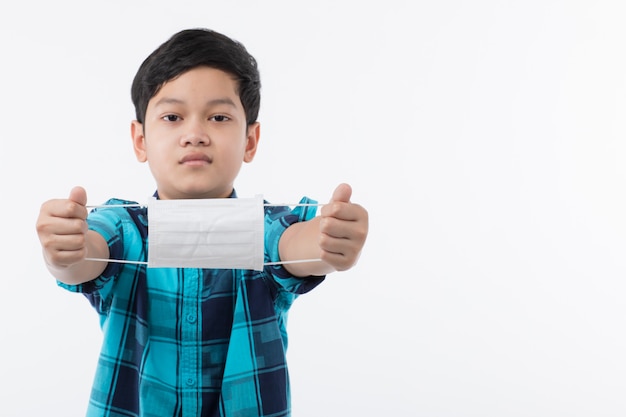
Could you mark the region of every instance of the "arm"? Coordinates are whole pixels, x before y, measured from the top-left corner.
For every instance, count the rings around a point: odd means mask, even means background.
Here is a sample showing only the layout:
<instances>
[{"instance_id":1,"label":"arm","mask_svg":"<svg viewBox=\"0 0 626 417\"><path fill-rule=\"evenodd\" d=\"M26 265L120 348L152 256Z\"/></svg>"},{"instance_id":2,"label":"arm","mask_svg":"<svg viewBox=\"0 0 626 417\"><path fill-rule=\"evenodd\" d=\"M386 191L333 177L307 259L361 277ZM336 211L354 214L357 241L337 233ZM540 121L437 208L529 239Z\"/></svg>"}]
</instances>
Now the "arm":
<instances>
[{"instance_id":1,"label":"arm","mask_svg":"<svg viewBox=\"0 0 626 417\"><path fill-rule=\"evenodd\" d=\"M101 235L88 229L86 220L87 216L86 203L87 199L85 190L80 187L76 187L71 191L68 199L60 199L50 200L42 204L36 225L36 229L42 246L44 260L49 271L58 280L67 284L80 284L93 279L100 275L106 267L106 262L94 262L84 260L87 256L97 258L109 259L109 251L107 243Z\"/></svg>"},{"instance_id":2,"label":"arm","mask_svg":"<svg viewBox=\"0 0 626 417\"><path fill-rule=\"evenodd\" d=\"M309 259L321 259L321 262L311 262L284 264L285 268L292 274L299 277L325 275L334 271L347 270L356 264L366 239L368 231L368 212L359 205L351 203L350 199L352 191L349 185L341 184L335 190L330 202L321 209L319 216L305 222L295 223L286 229L279 241L279 253L282 261Z\"/></svg>"}]
</instances>

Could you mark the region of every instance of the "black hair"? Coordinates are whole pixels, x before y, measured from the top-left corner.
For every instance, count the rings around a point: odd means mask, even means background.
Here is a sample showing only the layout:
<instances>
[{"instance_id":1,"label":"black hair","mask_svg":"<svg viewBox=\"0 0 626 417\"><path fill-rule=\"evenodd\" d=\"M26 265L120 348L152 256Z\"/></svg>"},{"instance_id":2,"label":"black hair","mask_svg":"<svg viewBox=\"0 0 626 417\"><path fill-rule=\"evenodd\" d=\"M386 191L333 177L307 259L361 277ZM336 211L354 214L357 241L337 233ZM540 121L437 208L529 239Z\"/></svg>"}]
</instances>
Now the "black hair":
<instances>
[{"instance_id":1,"label":"black hair","mask_svg":"<svg viewBox=\"0 0 626 417\"><path fill-rule=\"evenodd\" d=\"M196 67L205 66L221 70L232 75L237 82L239 96L246 115L246 121L248 125L256 123L260 106L260 76L256 60L241 43L210 29L199 28L183 30L175 34L155 50L143 61L136 74L131 87L131 97L135 108L136 118L140 123L144 122L145 115L149 100L156 95L165 83Z\"/></svg>"}]
</instances>

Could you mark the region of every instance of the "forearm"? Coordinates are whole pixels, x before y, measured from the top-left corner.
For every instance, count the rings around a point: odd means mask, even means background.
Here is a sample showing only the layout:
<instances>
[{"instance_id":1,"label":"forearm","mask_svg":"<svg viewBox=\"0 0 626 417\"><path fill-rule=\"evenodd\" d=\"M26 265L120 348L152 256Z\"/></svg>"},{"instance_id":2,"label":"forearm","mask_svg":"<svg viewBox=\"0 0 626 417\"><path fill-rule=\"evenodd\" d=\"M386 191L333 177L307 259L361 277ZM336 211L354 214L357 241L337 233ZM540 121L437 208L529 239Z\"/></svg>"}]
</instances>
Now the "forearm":
<instances>
[{"instance_id":1,"label":"forearm","mask_svg":"<svg viewBox=\"0 0 626 417\"><path fill-rule=\"evenodd\" d=\"M321 276L336 271L333 267L321 259L323 254L319 244L320 238L320 218L316 217L308 221L304 222L295 223L285 230L279 242L279 253L281 261L285 262L284 267L293 275L298 277L317 276ZM318 261L289 263L291 261L311 260L314 259Z\"/></svg>"}]
</instances>

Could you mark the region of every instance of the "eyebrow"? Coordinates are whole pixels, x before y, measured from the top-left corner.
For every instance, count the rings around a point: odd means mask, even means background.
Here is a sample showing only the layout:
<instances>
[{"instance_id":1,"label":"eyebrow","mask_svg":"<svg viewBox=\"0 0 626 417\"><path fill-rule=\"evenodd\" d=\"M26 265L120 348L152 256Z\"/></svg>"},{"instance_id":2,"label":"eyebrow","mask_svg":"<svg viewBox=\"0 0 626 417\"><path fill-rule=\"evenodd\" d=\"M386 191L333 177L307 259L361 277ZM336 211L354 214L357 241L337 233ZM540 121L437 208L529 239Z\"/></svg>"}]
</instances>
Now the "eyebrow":
<instances>
[{"instance_id":1,"label":"eyebrow","mask_svg":"<svg viewBox=\"0 0 626 417\"><path fill-rule=\"evenodd\" d=\"M236 107L236 105L228 96L223 98L218 98L207 101L206 104L207 107L224 104L232 107ZM155 108L163 104L185 104L186 101L171 97L163 97L154 104Z\"/></svg>"}]
</instances>

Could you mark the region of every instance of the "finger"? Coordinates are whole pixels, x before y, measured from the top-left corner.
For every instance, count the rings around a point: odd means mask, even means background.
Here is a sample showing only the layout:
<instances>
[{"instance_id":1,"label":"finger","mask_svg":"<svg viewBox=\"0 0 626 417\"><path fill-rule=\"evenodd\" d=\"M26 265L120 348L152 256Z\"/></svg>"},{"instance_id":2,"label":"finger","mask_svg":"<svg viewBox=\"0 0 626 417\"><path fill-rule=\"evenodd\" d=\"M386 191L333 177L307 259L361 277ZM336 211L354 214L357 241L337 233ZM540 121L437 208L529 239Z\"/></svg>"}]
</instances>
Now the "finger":
<instances>
[{"instance_id":1,"label":"finger","mask_svg":"<svg viewBox=\"0 0 626 417\"><path fill-rule=\"evenodd\" d=\"M351 220L340 219L335 217L327 216L329 217L322 217L320 221L320 232L323 234L333 238L340 239L347 239L351 237L353 225Z\"/></svg>"},{"instance_id":2,"label":"finger","mask_svg":"<svg viewBox=\"0 0 626 417\"><path fill-rule=\"evenodd\" d=\"M323 251L320 257L322 261L330 265L337 271L344 271L350 269L356 263L352 259L342 254L340 254Z\"/></svg>"},{"instance_id":3,"label":"finger","mask_svg":"<svg viewBox=\"0 0 626 417\"><path fill-rule=\"evenodd\" d=\"M88 230L88 225L84 219L76 218L71 218L48 216L42 216L37 220L36 229L41 242L44 246L53 250L64 248L66 245L70 249L74 249L82 245L81 241L85 239L85 235ZM69 239L80 239L75 243Z\"/></svg>"},{"instance_id":4,"label":"finger","mask_svg":"<svg viewBox=\"0 0 626 417\"><path fill-rule=\"evenodd\" d=\"M323 206L320 211L321 218L334 218L347 221L363 221L367 222L367 211L361 206L354 203L334 201Z\"/></svg>"},{"instance_id":5,"label":"finger","mask_svg":"<svg viewBox=\"0 0 626 417\"><path fill-rule=\"evenodd\" d=\"M51 250L61 252L70 252L83 250L85 248L86 240L86 235L83 233L73 233L71 234L59 234L51 235L47 244L47 247Z\"/></svg>"},{"instance_id":6,"label":"finger","mask_svg":"<svg viewBox=\"0 0 626 417\"><path fill-rule=\"evenodd\" d=\"M83 206L86 206L87 202L87 197L86 192L84 188L79 186L75 186L70 192L69 199Z\"/></svg>"},{"instance_id":7,"label":"finger","mask_svg":"<svg viewBox=\"0 0 626 417\"><path fill-rule=\"evenodd\" d=\"M64 202L58 212L53 214L59 217L68 218L75 218L85 220L88 213L86 208L87 198L86 192L84 188L76 185L71 191L67 200L60 200Z\"/></svg>"},{"instance_id":8,"label":"finger","mask_svg":"<svg viewBox=\"0 0 626 417\"><path fill-rule=\"evenodd\" d=\"M330 201L333 202L337 201L344 202L350 202L350 198L352 193L352 189L349 184L343 183L335 188Z\"/></svg>"},{"instance_id":9,"label":"finger","mask_svg":"<svg viewBox=\"0 0 626 417\"><path fill-rule=\"evenodd\" d=\"M47 250L44 254L46 260L50 265L63 266L68 266L76 263L82 261L85 257L87 252L85 246L76 250L66 250L62 249L58 250Z\"/></svg>"},{"instance_id":10,"label":"finger","mask_svg":"<svg viewBox=\"0 0 626 417\"><path fill-rule=\"evenodd\" d=\"M352 188L347 183L342 183L335 189L328 203L321 208L320 213L323 216L328 216L342 218L346 220L352 220L354 219L344 217L348 214L344 213L350 205L350 200L352 193Z\"/></svg>"},{"instance_id":11,"label":"finger","mask_svg":"<svg viewBox=\"0 0 626 417\"><path fill-rule=\"evenodd\" d=\"M331 265L338 270L344 270L352 267L358 258L359 252L359 248L354 242L347 239L335 238L326 235L320 238L321 259Z\"/></svg>"},{"instance_id":12,"label":"finger","mask_svg":"<svg viewBox=\"0 0 626 417\"><path fill-rule=\"evenodd\" d=\"M75 218L65 218L59 219L59 222L55 225L56 227L54 234L61 236L68 236L75 235L84 237L88 230L88 226L86 221L82 218L77 217Z\"/></svg>"}]
</instances>

